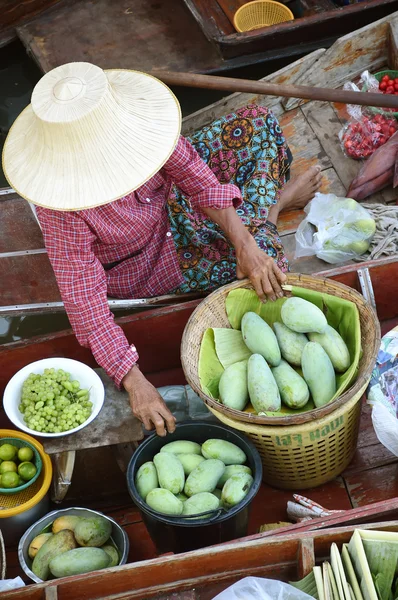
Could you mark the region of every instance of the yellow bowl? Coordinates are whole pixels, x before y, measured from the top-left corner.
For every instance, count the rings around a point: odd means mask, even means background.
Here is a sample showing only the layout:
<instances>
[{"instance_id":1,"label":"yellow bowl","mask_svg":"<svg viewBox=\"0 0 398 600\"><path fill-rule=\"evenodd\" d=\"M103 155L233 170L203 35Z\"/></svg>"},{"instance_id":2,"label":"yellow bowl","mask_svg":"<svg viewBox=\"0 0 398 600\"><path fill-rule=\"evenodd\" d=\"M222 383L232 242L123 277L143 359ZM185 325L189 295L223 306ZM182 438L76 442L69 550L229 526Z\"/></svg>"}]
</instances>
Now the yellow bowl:
<instances>
[{"instance_id":1,"label":"yellow bowl","mask_svg":"<svg viewBox=\"0 0 398 600\"><path fill-rule=\"evenodd\" d=\"M272 0L255 0L245 4L238 9L234 16L234 23L235 29L239 32L249 31L277 24L288 21L293 20L294 16L290 9L283 4Z\"/></svg>"},{"instance_id":2,"label":"yellow bowl","mask_svg":"<svg viewBox=\"0 0 398 600\"><path fill-rule=\"evenodd\" d=\"M1 429L0 432L0 439L6 437L10 437L22 440L33 445L40 455L43 466L41 474L35 482L29 487L13 495L0 494L2 509L0 512L0 519L5 519L9 517L14 517L28 511L38 505L47 493L51 484L52 476L52 465L50 457L46 454L42 445L36 440L30 436L18 431Z\"/></svg>"}]
</instances>

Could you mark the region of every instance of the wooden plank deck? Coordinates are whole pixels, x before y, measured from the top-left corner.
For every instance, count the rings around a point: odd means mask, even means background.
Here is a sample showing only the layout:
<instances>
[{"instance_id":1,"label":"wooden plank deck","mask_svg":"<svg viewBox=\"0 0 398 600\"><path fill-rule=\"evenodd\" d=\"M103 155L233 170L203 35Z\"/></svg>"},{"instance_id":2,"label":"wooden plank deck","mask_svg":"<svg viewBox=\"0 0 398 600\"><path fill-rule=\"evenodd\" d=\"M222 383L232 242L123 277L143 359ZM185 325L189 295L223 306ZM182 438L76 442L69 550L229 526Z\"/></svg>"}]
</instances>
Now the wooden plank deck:
<instances>
[{"instance_id":1,"label":"wooden plank deck","mask_svg":"<svg viewBox=\"0 0 398 600\"><path fill-rule=\"evenodd\" d=\"M229 96L185 118L183 122L183 134L187 135L217 118L247 104L255 103L269 107L278 117L294 158L291 175L298 175L314 164L320 164L324 178L322 191L343 195L361 167L361 162L344 157L337 135L349 116L345 106L323 102L302 102L297 100L237 93ZM118 19L119 24L129 22L132 29L137 21L145 24L137 37L126 27L121 39L113 40L115 46L112 60L117 60L117 67L150 69L158 52L152 45L155 35L166 35L169 27L179 19L180 2L173 3L173 18L168 17L168 0L163 0L152 6L150 14L145 0L138 0L132 15L127 0L118 0L103 6L104 0L79 2L79 11L74 0L68 0L44 13L39 22L33 21L24 31L26 35L39 35L35 43L41 44L40 29L45 21L54 26L51 30L54 36L58 26L65 28L65 34L74 32L74 22L85 9L88 17L98 18L97 27L103 30L96 42L103 44L104 55L87 39L84 57L77 45L69 44L65 55L41 50L40 63L44 70L48 70L67 60L92 60L103 67L114 67L115 63L110 64L105 54L109 32L105 25L106 19ZM59 292L44 246L39 228L26 204L15 196L0 196L0 262L3 273L13 273L13 285L9 286L9 277L3 277L0 286L1 306L46 302L56 302L60 300ZM388 24L398 24L397 12L352 34L342 37L328 50L320 49L265 77L265 81L303 85L322 85L333 88L340 87L345 81L355 79L365 69L379 69L388 63ZM328 265L315 257L294 260L295 244L295 232L304 215L304 211L295 211L280 214L278 229L294 272L313 273L325 270ZM148 45L148 64L139 65L131 61L136 43ZM371 196L368 201L385 203L396 202L397 192L391 188ZM173 68L173 50L167 47L163 52L169 62L163 68ZM201 60L201 48L188 33L182 37L191 40L197 58ZM159 14L165 18L160 27ZM187 63L183 69L190 70Z\"/></svg>"}]
</instances>

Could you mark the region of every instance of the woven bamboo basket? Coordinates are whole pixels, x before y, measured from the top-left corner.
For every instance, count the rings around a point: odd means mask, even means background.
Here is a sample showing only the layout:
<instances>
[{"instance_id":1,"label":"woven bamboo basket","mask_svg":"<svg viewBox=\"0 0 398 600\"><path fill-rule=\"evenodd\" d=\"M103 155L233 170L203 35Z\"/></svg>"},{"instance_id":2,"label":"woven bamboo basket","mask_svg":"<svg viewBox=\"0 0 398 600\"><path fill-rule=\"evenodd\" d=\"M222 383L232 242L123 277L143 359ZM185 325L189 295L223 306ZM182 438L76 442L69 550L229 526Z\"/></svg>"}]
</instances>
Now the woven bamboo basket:
<instances>
[{"instance_id":1,"label":"woven bamboo basket","mask_svg":"<svg viewBox=\"0 0 398 600\"><path fill-rule=\"evenodd\" d=\"M358 374L354 384L331 403L306 413L276 417L261 416L228 408L202 392L198 374L199 355L202 337L206 329L213 327L230 327L225 308L225 300L230 291L239 288L253 289L248 280L231 283L210 294L196 309L191 316L184 331L181 348L181 360L186 380L212 411L223 423L243 432L252 440L262 457L265 483L281 489L305 489L321 485L337 476L348 466L355 452L361 411L361 400L370 379L380 345L380 327L376 313L367 301L355 290L332 280L308 275L288 274L287 284L309 289L339 297L354 302L358 309L360 318L362 351ZM284 295L291 296L290 292L286 290Z\"/></svg>"}]
</instances>

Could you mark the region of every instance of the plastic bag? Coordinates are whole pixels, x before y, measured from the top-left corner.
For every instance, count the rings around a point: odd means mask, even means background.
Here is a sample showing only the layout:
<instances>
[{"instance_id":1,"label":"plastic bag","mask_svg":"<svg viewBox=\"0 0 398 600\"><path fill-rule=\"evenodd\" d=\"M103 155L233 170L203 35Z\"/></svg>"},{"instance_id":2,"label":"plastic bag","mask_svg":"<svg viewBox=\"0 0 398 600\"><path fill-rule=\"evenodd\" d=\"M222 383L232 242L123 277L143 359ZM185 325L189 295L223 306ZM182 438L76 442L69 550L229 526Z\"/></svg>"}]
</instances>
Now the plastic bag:
<instances>
[{"instance_id":1,"label":"plastic bag","mask_svg":"<svg viewBox=\"0 0 398 600\"><path fill-rule=\"evenodd\" d=\"M376 361L367 392L367 403L373 406L372 411L372 421L376 435L380 442L391 452L398 457L398 326L381 338L381 344Z\"/></svg>"},{"instance_id":2,"label":"plastic bag","mask_svg":"<svg viewBox=\"0 0 398 600\"><path fill-rule=\"evenodd\" d=\"M314 255L328 263L335 264L353 259L365 253L368 249L376 228L375 222L370 213L353 199L347 198L340 198L332 194L323 194L317 193L314 198L304 209L308 216L300 224L295 234L296 244L295 258Z\"/></svg>"},{"instance_id":3,"label":"plastic bag","mask_svg":"<svg viewBox=\"0 0 398 600\"><path fill-rule=\"evenodd\" d=\"M377 112L368 107L364 107L357 105L347 105L347 111L350 116L350 120L342 129L339 134L342 150L346 156L356 159L368 158L375 150L386 142L398 129L398 124L395 118L386 114L388 111ZM373 93L381 93L379 89L379 83L376 78L367 71L362 74L360 82L361 88ZM344 84L344 90L356 91L360 91L360 87L351 82Z\"/></svg>"},{"instance_id":4,"label":"plastic bag","mask_svg":"<svg viewBox=\"0 0 398 600\"><path fill-rule=\"evenodd\" d=\"M3 592L16 589L23 587L25 587L25 584L19 575L17 578L5 580L0 580L0 592Z\"/></svg>"},{"instance_id":5,"label":"plastic bag","mask_svg":"<svg viewBox=\"0 0 398 600\"><path fill-rule=\"evenodd\" d=\"M210 422L218 422L218 419L209 410L203 401L194 391L189 385L171 385L157 388L157 390L162 397L170 411L176 419L176 422L179 423L190 420L202 420ZM151 435L153 430L144 430L144 435Z\"/></svg>"},{"instance_id":6,"label":"plastic bag","mask_svg":"<svg viewBox=\"0 0 398 600\"><path fill-rule=\"evenodd\" d=\"M253 577L246 577L225 590L220 594L216 596L213 600L299 600L313 600L313 598L307 594L286 583L280 581Z\"/></svg>"}]
</instances>

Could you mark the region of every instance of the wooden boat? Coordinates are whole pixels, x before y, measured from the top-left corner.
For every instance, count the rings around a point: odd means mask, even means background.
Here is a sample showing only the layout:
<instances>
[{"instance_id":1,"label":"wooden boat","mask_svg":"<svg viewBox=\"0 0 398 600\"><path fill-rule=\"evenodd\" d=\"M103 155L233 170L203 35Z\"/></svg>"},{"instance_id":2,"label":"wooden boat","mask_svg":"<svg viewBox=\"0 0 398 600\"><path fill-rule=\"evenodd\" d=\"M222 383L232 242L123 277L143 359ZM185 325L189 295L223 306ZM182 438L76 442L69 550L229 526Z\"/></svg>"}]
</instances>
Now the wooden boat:
<instances>
[{"instance_id":1,"label":"wooden boat","mask_svg":"<svg viewBox=\"0 0 398 600\"><path fill-rule=\"evenodd\" d=\"M304 104L297 100L249 94L234 94L186 117L183 122L183 133L187 135L196 129L208 124L213 120L251 102L267 106L278 116L294 157L292 172L295 176L317 162L321 166L324 179L323 191L330 191L343 196L362 163L345 157L341 151L338 135L348 117L344 106L325 102L308 102ZM64 310L58 288L45 249L40 229L28 204L9 189L0 191L0 270L3 275L0 279L0 316ZM319 49L266 77L265 81L337 88L356 77L365 69L376 73L389 63L388 52L390 31L395 32L398 24L398 11L376 22L339 39L328 49ZM294 232L305 214L301 211L281 213L278 226L293 272L314 273L327 268L327 264L316 258L304 258L294 261L295 241ZM129 307L174 302L175 298L149 299L140 299L128 302L117 300L112 303L113 308ZM391 187L369 198L370 202L390 203L396 201L396 194ZM47 70L62 62L57 54L49 50L43 69ZM84 59L95 61L95 56L87 54ZM68 56L79 61L79 54L72 54ZM13 285L8 285L12 273ZM129 66L122 61L119 66Z\"/></svg>"},{"instance_id":2,"label":"wooden boat","mask_svg":"<svg viewBox=\"0 0 398 600\"><path fill-rule=\"evenodd\" d=\"M369 406L364 403L357 452L353 461L341 476L319 488L306 491L305 495L327 508L344 510L343 516L337 515L308 524L294 525L292 531L304 532L308 527L322 528L342 523L342 518L349 523L398 518L398 460L378 442L372 427ZM138 512L127 493L124 476L118 467L113 447L100 447L95 443L76 453L75 467L71 486L61 506L84 506L101 510L113 517L128 531L131 547L129 561L133 562L155 557L156 552ZM141 367L150 381L157 386L185 383L179 355L181 337L187 320L200 300L195 300L184 304L138 313L118 320L129 339L139 347ZM398 309L395 299L398 293L398 261L385 259L358 266L348 266L319 274L350 286L374 298L384 334L398 323ZM62 356L77 359L95 367L95 362L89 351L79 346L71 330L0 346L0 392L18 369L35 360L53 356ZM258 540L259 527L265 523L286 521L286 502L292 499L292 493L271 488L264 483L254 501L248 534ZM8 577L21 574L13 548L7 548ZM4 413L0 413L0 427L11 427ZM132 448L127 448L127 457L131 456Z\"/></svg>"},{"instance_id":3,"label":"wooden boat","mask_svg":"<svg viewBox=\"0 0 398 600\"><path fill-rule=\"evenodd\" d=\"M152 598L159 600L210 600L237 581L249 576L276 579L287 582L296 581L309 574L314 566L330 559L330 548L333 542L340 547L349 541L356 526L349 526L321 532L307 532L304 537L299 533L249 541L234 543L224 547L216 546L203 550L132 564L74 578L70 577L53 582L32 586L4 595L11 600L56 600L84 598L88 600L148 600ZM376 522L371 525L363 525L362 529L389 531L398 532L398 520L382 523Z\"/></svg>"},{"instance_id":4,"label":"wooden boat","mask_svg":"<svg viewBox=\"0 0 398 600\"><path fill-rule=\"evenodd\" d=\"M388 15L398 8L398 4L393 0L389 2L370 1L342 6L343 2L338 3L331 0L288 0L287 4L296 18L292 21L250 31L238 33L234 26L234 14L248 0L184 0L209 40L214 44L225 59L252 55L255 60L267 60L300 54L322 47L328 47L339 37Z\"/></svg>"},{"instance_id":5,"label":"wooden boat","mask_svg":"<svg viewBox=\"0 0 398 600\"><path fill-rule=\"evenodd\" d=\"M0 48L17 38L16 28L37 15L41 14L43 11L60 1L58 0L26 0L22 1L10 0L3 0L1 5L0 22Z\"/></svg>"},{"instance_id":6,"label":"wooden boat","mask_svg":"<svg viewBox=\"0 0 398 600\"><path fill-rule=\"evenodd\" d=\"M55 4L55 0L36 0L25 4L54 6L28 23L20 23L16 33L44 71L63 63L78 60L88 60L107 68L134 68L145 71L153 69L198 72L212 72L234 69L267 61L274 65L278 59L304 54L318 48L330 46L338 37L386 16L398 8L398 0L370 0L340 8L330 0L288 0L297 18L293 22L245 33L236 33L232 24L234 11L246 0L161 0L151 4L144 0L134 0L134 8L124 0L96 0L64 0ZM16 4L7 0L7 4Z\"/></svg>"},{"instance_id":7,"label":"wooden boat","mask_svg":"<svg viewBox=\"0 0 398 600\"><path fill-rule=\"evenodd\" d=\"M294 169L296 173L317 162L321 164L325 180L324 189L343 194L360 165L342 156L336 136L346 117L342 106L311 102L302 105L295 101L236 94L184 119L185 134L238 106L251 102L269 105L279 117L296 157ZM344 518L351 522L374 519L375 515L398 518L398 460L379 443L373 431L369 406L364 403L357 453L352 463L339 478L319 488L307 491L306 495L328 508L346 510ZM72 484L62 506L82 505L104 511L125 527L131 542L130 563L156 557L155 549L138 513L126 491L125 479L111 447L87 447L77 453ZM394 25L398 15L394 14L338 41L328 50L318 50L269 77L274 80L339 87L343 82L356 76L364 69L379 70L387 63L387 41L390 24ZM129 340L134 341L140 351L140 365L150 381L157 386L185 383L179 354L182 333L188 318L198 303L197 299L178 305L173 305L123 317L118 320ZM397 324L398 262L395 257L357 265L350 264L334 269L317 259L307 259L291 263L294 270L330 277L363 292L370 301L374 300L384 333ZM0 392L18 369L35 360L51 356L64 356L96 366L90 351L79 346L71 331L64 331L0 346ZM34 290L36 303L43 291L41 283L47 257L41 244L40 231L36 230L36 243L29 246L41 252L24 255L23 244L29 239L28 228L16 227L16 218L0 225L8 230L8 235L0 238L5 243L14 243L12 256L1 257L1 261L13 261L14 271L19 277L14 278L20 301ZM248 534L257 535L260 526L267 522L286 521L286 504L292 493L273 489L264 483L254 502ZM279 227L289 258L294 254L294 233L303 215L300 211L284 214ZM139 591L123 588L112 588L112 593L120 593L119 597L151 597L152 593L143 587ZM16 554L8 549L8 577L20 574ZM10 210L20 211L27 204L11 195L2 197ZM168 581L162 579L158 582L169 593L177 572L166 566ZM394 202L396 197L391 190L385 190L371 201ZM150 563L140 581L155 586L155 579L148 579L146 574L158 563ZM91 597L86 589L84 597L101 598L97 585L93 584ZM50 593L34 586L34 599ZM80 597L73 585L63 597ZM3 275L0 293L11 293ZM0 427L10 426L4 414L0 413ZM31 212L26 212L26 221L35 224ZM41 261L34 272L31 266L38 257ZM324 520L311 526L323 527L329 523ZM121 568L120 573L129 572L130 566ZM191 589L185 580L181 589ZM19 593L31 594L30 588ZM9 265L2 273L11 272Z\"/></svg>"}]
</instances>

